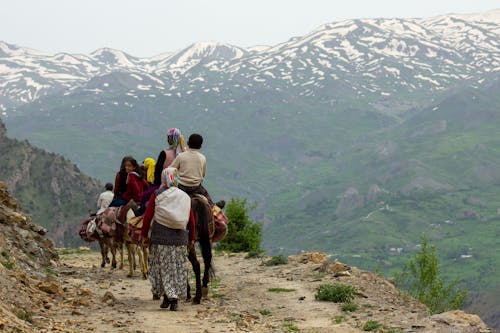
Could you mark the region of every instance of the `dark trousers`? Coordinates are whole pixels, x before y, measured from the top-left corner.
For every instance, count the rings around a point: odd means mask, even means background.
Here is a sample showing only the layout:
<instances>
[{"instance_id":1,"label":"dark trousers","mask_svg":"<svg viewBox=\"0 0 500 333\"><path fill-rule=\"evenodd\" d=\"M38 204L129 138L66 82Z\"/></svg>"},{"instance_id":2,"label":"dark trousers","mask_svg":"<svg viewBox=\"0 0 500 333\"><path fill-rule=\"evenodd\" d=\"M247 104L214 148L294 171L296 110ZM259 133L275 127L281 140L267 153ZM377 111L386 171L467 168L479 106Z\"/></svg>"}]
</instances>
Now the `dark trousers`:
<instances>
[{"instance_id":1,"label":"dark trousers","mask_svg":"<svg viewBox=\"0 0 500 333\"><path fill-rule=\"evenodd\" d=\"M214 204L208 192L203 186L202 184L201 184L197 186L185 186L179 183L178 188L180 189L187 193L189 195L198 194L202 195L206 197L208 201L210 206L213 206Z\"/></svg>"},{"instance_id":2,"label":"dark trousers","mask_svg":"<svg viewBox=\"0 0 500 333\"><path fill-rule=\"evenodd\" d=\"M119 197L117 198L116 198L110 203L109 207L118 207L126 205L127 203L123 198Z\"/></svg>"}]
</instances>

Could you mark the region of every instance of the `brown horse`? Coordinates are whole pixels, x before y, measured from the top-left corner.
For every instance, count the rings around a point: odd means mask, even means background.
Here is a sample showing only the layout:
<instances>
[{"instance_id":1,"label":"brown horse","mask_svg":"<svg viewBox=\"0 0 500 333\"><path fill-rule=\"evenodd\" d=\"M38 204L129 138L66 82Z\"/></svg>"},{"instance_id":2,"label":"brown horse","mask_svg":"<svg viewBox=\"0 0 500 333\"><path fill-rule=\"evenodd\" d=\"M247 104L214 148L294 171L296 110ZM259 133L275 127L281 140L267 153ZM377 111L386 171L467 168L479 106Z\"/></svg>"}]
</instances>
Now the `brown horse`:
<instances>
[{"instance_id":1,"label":"brown horse","mask_svg":"<svg viewBox=\"0 0 500 333\"><path fill-rule=\"evenodd\" d=\"M191 197L191 207L195 220L195 225L196 235L195 239L199 242L204 263L204 272L202 281L201 279L201 268L200 263L198 260L194 246L190 246L188 252L188 258L192 265L195 274L196 282L196 289L193 303L200 304L202 296L206 297L208 293L208 283L214 274L212 260L212 243L211 238L214 233L213 215L212 210L205 197L197 195ZM188 281L187 290L187 299L191 300L191 289Z\"/></svg>"}]
</instances>

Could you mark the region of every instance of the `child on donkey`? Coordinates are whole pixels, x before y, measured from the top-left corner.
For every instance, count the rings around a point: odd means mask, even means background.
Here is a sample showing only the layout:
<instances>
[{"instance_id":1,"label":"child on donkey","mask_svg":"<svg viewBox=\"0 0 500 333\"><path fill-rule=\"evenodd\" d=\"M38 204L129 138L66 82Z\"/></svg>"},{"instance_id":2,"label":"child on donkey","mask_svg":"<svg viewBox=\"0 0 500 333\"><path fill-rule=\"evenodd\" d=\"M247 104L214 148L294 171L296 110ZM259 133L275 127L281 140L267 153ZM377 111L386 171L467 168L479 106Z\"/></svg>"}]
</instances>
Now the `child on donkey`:
<instances>
[{"instance_id":1,"label":"child on donkey","mask_svg":"<svg viewBox=\"0 0 500 333\"><path fill-rule=\"evenodd\" d=\"M96 215L100 214L106 210L109 206L113 200L114 196L113 189L113 184L111 183L106 183L105 186L105 192L102 192L99 196L97 203L97 207L98 209Z\"/></svg>"},{"instance_id":2,"label":"child on donkey","mask_svg":"<svg viewBox=\"0 0 500 333\"><path fill-rule=\"evenodd\" d=\"M206 197L210 205L213 206L213 202L207 191L203 186L202 183L206 174L206 159L204 155L199 152L203 143L203 137L199 134L192 134L188 140L188 149L177 156L170 166L178 169L179 175L179 188L191 196L194 194L200 194Z\"/></svg>"},{"instance_id":3,"label":"child on donkey","mask_svg":"<svg viewBox=\"0 0 500 333\"><path fill-rule=\"evenodd\" d=\"M141 175L140 166L134 158L130 156L125 156L122 163L126 173L125 190L122 194L114 199L108 207L116 207L123 206L130 203L130 208L132 208L136 214L138 209L137 205L140 201L144 190L147 186L146 182ZM123 176L120 170L119 174L120 176L120 183Z\"/></svg>"}]
</instances>

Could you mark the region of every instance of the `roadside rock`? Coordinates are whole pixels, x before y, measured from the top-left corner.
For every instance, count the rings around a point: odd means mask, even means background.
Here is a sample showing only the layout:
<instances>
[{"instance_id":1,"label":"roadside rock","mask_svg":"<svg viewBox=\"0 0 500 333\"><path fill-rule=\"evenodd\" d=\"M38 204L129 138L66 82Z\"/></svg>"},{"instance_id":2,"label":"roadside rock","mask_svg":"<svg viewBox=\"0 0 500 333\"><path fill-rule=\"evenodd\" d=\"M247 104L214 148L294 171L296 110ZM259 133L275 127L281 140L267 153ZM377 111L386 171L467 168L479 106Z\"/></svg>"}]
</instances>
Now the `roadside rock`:
<instances>
[{"instance_id":1,"label":"roadside rock","mask_svg":"<svg viewBox=\"0 0 500 333\"><path fill-rule=\"evenodd\" d=\"M45 282L40 282L37 286L39 289L49 294L58 295L62 295L63 291L62 287L57 282L47 281Z\"/></svg>"},{"instance_id":2,"label":"roadside rock","mask_svg":"<svg viewBox=\"0 0 500 333\"><path fill-rule=\"evenodd\" d=\"M323 264L328 262L329 260L329 256L322 252L306 252L301 254L293 255L289 256L288 259L289 262L295 262L304 264L308 263L319 264Z\"/></svg>"},{"instance_id":3,"label":"roadside rock","mask_svg":"<svg viewBox=\"0 0 500 333\"><path fill-rule=\"evenodd\" d=\"M435 315L432 316L431 319L436 322L443 323L455 327L471 328L480 329L488 329L488 328L479 316L473 314L469 314L459 310L453 310L455 311L450 311Z\"/></svg>"}]
</instances>

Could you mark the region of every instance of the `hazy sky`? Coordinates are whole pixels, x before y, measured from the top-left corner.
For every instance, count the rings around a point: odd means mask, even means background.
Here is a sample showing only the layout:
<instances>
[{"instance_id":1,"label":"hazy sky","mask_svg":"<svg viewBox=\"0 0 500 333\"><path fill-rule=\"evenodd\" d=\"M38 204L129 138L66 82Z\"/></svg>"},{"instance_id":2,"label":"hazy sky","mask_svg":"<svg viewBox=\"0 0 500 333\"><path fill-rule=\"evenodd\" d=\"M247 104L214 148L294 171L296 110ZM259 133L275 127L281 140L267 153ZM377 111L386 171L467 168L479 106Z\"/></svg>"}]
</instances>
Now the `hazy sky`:
<instances>
[{"instance_id":1,"label":"hazy sky","mask_svg":"<svg viewBox=\"0 0 500 333\"><path fill-rule=\"evenodd\" d=\"M87 53L105 46L119 49L136 56L150 56L183 48L196 41L219 41L242 46L249 46L261 44L271 45L288 40L292 36L304 35L321 24L351 18L380 17L427 17L450 13L471 13L500 8L500 0L306 0L302 1L294 0L142 0L138 1L118 0L0 0L0 41L51 52Z\"/></svg>"}]
</instances>

